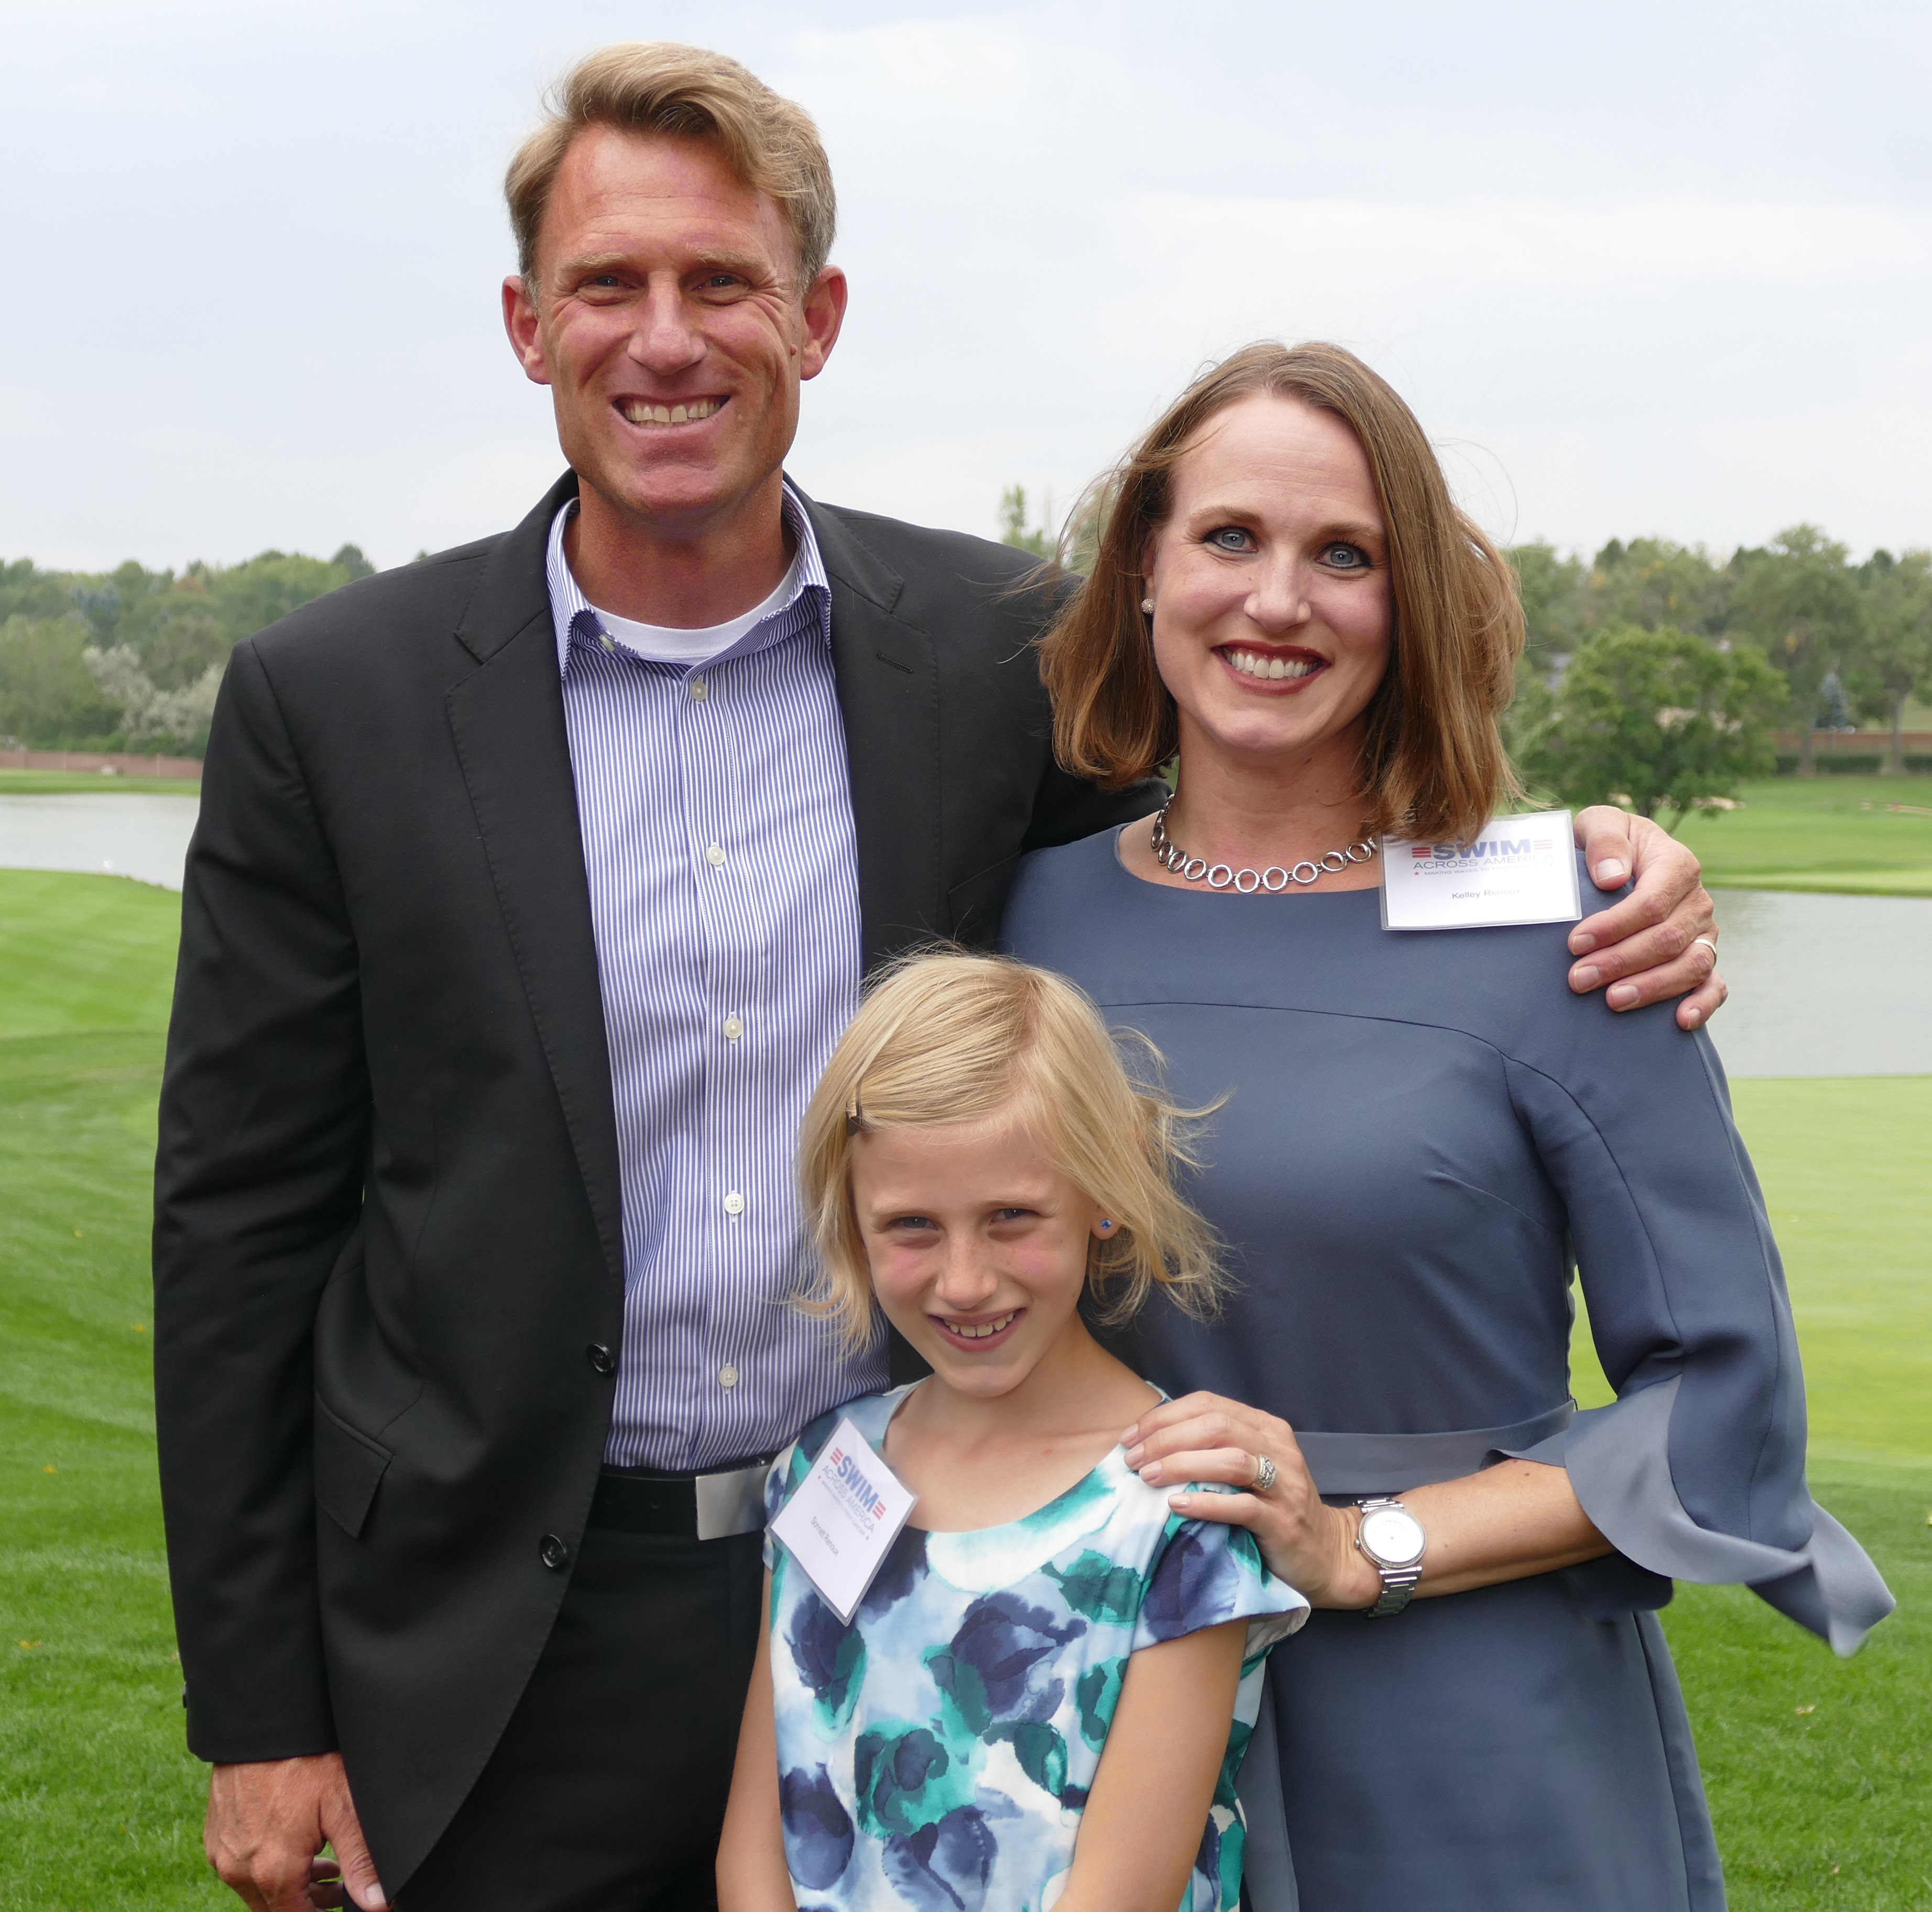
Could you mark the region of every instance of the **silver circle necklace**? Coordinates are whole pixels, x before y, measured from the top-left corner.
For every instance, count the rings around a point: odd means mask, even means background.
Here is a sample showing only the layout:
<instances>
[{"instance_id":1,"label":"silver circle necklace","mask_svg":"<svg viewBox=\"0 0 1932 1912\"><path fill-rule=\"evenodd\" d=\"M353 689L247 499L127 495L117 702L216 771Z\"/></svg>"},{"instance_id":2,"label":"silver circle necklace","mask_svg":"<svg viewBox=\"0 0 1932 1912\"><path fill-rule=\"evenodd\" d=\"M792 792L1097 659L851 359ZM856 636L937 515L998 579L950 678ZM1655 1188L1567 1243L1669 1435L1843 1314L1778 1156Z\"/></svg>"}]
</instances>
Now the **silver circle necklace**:
<instances>
[{"instance_id":1,"label":"silver circle necklace","mask_svg":"<svg viewBox=\"0 0 1932 1912\"><path fill-rule=\"evenodd\" d=\"M1173 800L1171 797L1154 818L1150 843L1159 866L1190 882L1203 882L1213 890L1232 889L1240 894L1281 893L1292 884L1303 887L1315 883L1324 875L1339 874L1353 865L1370 862L1378 853L1378 845L1360 841L1285 868L1274 865L1262 871L1245 867L1238 869L1225 863L1210 864L1203 859L1190 857L1168 837L1165 827L1165 818Z\"/></svg>"}]
</instances>

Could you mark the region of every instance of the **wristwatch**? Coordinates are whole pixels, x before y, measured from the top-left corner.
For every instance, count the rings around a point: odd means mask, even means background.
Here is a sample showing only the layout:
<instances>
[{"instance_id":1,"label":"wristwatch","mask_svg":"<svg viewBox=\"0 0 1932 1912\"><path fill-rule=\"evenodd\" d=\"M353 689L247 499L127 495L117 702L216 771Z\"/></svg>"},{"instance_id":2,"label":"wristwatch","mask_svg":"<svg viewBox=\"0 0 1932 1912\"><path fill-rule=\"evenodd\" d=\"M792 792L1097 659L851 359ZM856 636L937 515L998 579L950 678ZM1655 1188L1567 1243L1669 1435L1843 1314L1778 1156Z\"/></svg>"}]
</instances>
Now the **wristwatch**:
<instances>
[{"instance_id":1,"label":"wristwatch","mask_svg":"<svg viewBox=\"0 0 1932 1912\"><path fill-rule=\"evenodd\" d=\"M1388 1617L1400 1612L1408 1604L1420 1574L1426 1538L1420 1522L1395 1498L1369 1498L1358 1502L1361 1517L1354 1544L1378 1570L1384 1589L1375 1604L1364 1610L1369 1617Z\"/></svg>"}]
</instances>

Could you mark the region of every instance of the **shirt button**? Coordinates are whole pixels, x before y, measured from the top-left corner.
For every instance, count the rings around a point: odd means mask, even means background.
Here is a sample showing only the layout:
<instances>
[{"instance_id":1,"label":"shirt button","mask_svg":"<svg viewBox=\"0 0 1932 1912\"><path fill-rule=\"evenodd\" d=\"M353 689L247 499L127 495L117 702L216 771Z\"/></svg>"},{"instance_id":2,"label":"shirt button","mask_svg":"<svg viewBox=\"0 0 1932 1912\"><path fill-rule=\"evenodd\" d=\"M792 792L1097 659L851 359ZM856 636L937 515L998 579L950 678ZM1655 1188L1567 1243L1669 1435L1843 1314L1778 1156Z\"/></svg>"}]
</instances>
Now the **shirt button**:
<instances>
[{"instance_id":1,"label":"shirt button","mask_svg":"<svg viewBox=\"0 0 1932 1912\"><path fill-rule=\"evenodd\" d=\"M725 853L721 845L714 842L708 846L704 853L706 860L714 868L722 866L725 861Z\"/></svg>"},{"instance_id":2,"label":"shirt button","mask_svg":"<svg viewBox=\"0 0 1932 1912\"><path fill-rule=\"evenodd\" d=\"M744 1029L743 1022L734 1014L725 1018L722 1025L722 1032L728 1040L736 1042L742 1037Z\"/></svg>"},{"instance_id":3,"label":"shirt button","mask_svg":"<svg viewBox=\"0 0 1932 1912\"><path fill-rule=\"evenodd\" d=\"M604 1344L593 1343L586 1349L586 1357L594 1372L600 1376L608 1376L615 1373L617 1364L616 1356L610 1347Z\"/></svg>"},{"instance_id":4,"label":"shirt button","mask_svg":"<svg viewBox=\"0 0 1932 1912\"><path fill-rule=\"evenodd\" d=\"M689 695L694 701L703 701L707 695L707 686L705 679L701 677L696 677L689 680L688 687Z\"/></svg>"},{"instance_id":5,"label":"shirt button","mask_svg":"<svg viewBox=\"0 0 1932 1912\"><path fill-rule=\"evenodd\" d=\"M722 1205L728 1214L736 1216L742 1213L746 1205L745 1199L740 1192L733 1190L724 1196Z\"/></svg>"},{"instance_id":6,"label":"shirt button","mask_svg":"<svg viewBox=\"0 0 1932 1912\"><path fill-rule=\"evenodd\" d=\"M539 1541L539 1558L545 1566L553 1571L560 1571L568 1565L570 1558L569 1548L560 1538L554 1535L546 1535Z\"/></svg>"},{"instance_id":7,"label":"shirt button","mask_svg":"<svg viewBox=\"0 0 1932 1912\"><path fill-rule=\"evenodd\" d=\"M728 1389L734 1388L740 1379L740 1372L734 1365L727 1364L718 1370L718 1379L720 1386Z\"/></svg>"}]
</instances>

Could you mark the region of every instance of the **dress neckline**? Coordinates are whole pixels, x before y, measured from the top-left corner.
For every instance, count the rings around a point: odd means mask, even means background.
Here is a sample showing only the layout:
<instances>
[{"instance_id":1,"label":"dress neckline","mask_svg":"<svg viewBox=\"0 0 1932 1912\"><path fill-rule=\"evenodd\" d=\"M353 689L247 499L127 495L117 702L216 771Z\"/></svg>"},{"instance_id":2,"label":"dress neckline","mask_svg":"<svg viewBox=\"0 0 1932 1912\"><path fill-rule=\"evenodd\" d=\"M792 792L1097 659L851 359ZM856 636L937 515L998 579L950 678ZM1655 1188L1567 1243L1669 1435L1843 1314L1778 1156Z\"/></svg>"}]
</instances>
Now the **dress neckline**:
<instances>
[{"instance_id":1,"label":"dress neckline","mask_svg":"<svg viewBox=\"0 0 1932 1912\"><path fill-rule=\"evenodd\" d=\"M934 1529L920 1526L909 1516L907 1528L934 1537L961 1540L998 1534L1036 1524L1070 1501L1086 1498L1100 1487L1112 1487L1124 1478L1138 1482L1138 1478L1126 1468L1120 1443L1115 1442L1090 1469L1051 1499L1028 1512L1000 1523L970 1529ZM885 1459L886 1436L892 1421L922 1381L914 1381L882 1397L891 1400L895 1392L898 1396L878 1433L875 1446L881 1459ZM1172 1398L1154 1383L1144 1382L1163 1403Z\"/></svg>"}]
</instances>

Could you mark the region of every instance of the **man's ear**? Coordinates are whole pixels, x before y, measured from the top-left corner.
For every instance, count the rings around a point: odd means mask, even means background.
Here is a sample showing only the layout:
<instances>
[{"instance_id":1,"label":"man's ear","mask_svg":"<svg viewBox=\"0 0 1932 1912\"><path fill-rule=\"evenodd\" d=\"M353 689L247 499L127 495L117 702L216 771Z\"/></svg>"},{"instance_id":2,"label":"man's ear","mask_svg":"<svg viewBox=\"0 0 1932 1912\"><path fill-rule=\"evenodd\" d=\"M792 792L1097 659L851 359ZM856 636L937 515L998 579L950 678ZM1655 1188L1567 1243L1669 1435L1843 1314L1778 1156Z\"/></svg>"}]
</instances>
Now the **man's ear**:
<instances>
[{"instance_id":1,"label":"man's ear","mask_svg":"<svg viewBox=\"0 0 1932 1912\"><path fill-rule=\"evenodd\" d=\"M806 380L816 377L824 368L841 332L848 297L848 284L842 269L830 266L822 269L803 299L803 336L798 350L800 379Z\"/></svg>"},{"instance_id":2,"label":"man's ear","mask_svg":"<svg viewBox=\"0 0 1932 1912\"><path fill-rule=\"evenodd\" d=\"M539 317L524 276L512 274L504 279L502 287L503 318L507 336L526 375L532 382L548 386L551 382L542 342Z\"/></svg>"}]
</instances>

